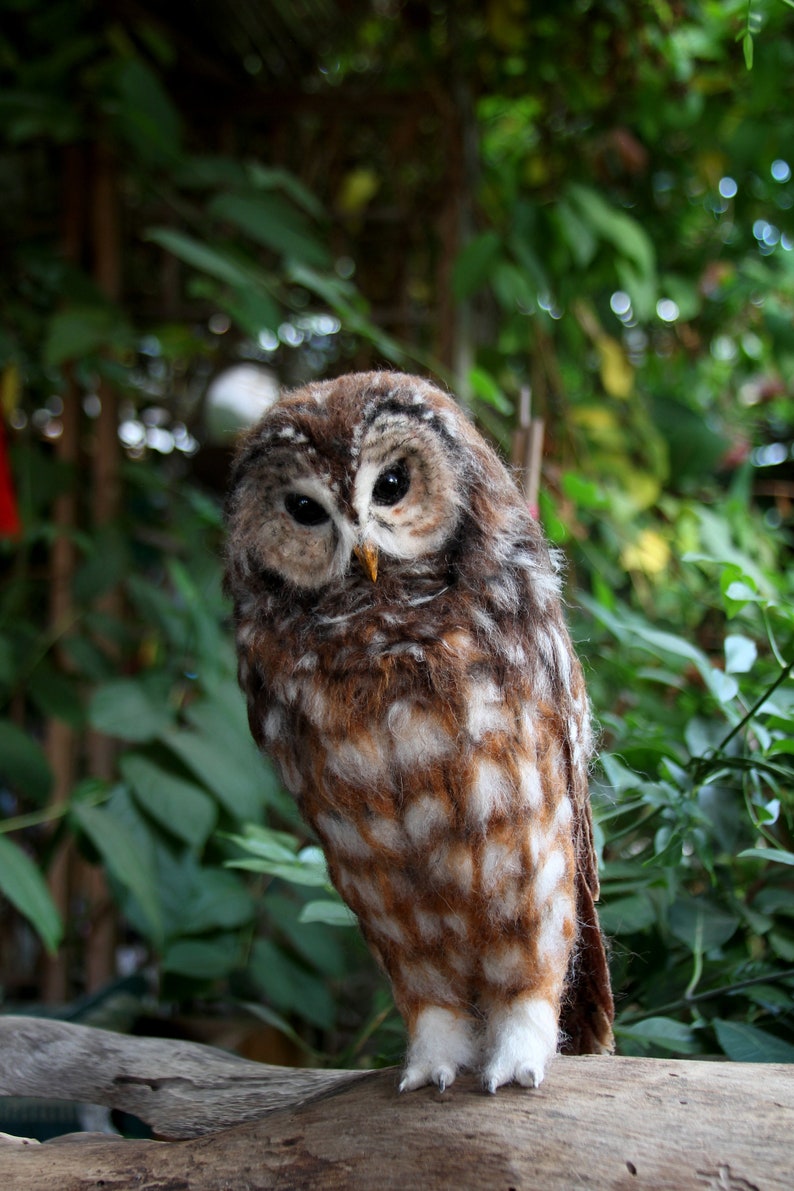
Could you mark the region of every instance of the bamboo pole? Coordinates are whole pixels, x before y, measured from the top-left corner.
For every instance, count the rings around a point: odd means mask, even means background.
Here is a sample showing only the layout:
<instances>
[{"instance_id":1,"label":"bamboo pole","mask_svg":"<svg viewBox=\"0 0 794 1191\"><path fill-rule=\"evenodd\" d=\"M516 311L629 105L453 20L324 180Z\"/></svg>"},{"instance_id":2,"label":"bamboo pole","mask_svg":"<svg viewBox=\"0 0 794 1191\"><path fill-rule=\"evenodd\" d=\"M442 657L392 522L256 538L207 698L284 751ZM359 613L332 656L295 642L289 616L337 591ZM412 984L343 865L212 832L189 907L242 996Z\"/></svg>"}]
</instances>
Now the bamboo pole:
<instances>
[{"instance_id":1,"label":"bamboo pole","mask_svg":"<svg viewBox=\"0 0 794 1191\"><path fill-rule=\"evenodd\" d=\"M72 585L76 566L74 535L78 518L77 493L73 482L56 500L53 511L55 531L49 562L50 572L49 620L53 637L73 619ZM63 256L72 264L79 265L82 256L84 221L84 156L79 146L72 145L65 149L63 157L63 210L61 240ZM45 733L45 750L54 778L51 802L57 806L67 799L75 783L77 752L77 741L74 729L63 721L52 718L47 721ZM63 397L62 432L55 445L55 451L60 463L76 468L79 453L80 417L79 394L70 374ZM70 897L73 850L68 836L55 851L47 876L50 893L61 917L67 924L70 918L71 901ZM60 1003L68 998L68 942L56 955L43 959L42 996L45 1003Z\"/></svg>"},{"instance_id":2,"label":"bamboo pole","mask_svg":"<svg viewBox=\"0 0 794 1191\"><path fill-rule=\"evenodd\" d=\"M121 288L121 263L117 179L115 163L106 145L97 141L93 154L91 224L94 277L110 301L117 301ZM101 379L98 387L101 409L95 424L91 462L91 517L94 530L99 530L117 520L120 510L118 415L118 395L106 379ZM107 983L115 974L116 915L103 870L95 865L82 865L80 875L81 890L86 906L88 930L84 962L86 991L91 992ZM115 775L116 741L91 729L86 740L87 763L90 776L110 781ZM113 619L120 619L123 611L122 593L117 586L97 599L96 608ZM112 646L105 641L104 648L112 653Z\"/></svg>"}]
</instances>

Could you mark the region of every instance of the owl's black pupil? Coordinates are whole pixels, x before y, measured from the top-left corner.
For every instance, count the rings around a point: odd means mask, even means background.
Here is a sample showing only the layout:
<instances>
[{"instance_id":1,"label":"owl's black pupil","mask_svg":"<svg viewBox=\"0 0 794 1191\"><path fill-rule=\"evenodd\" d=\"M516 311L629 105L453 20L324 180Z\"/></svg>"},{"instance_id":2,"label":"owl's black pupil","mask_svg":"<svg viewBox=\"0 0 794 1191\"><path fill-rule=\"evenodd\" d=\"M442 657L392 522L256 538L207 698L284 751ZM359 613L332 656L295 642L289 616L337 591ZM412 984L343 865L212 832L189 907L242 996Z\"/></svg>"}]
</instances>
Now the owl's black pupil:
<instances>
[{"instance_id":1,"label":"owl's black pupil","mask_svg":"<svg viewBox=\"0 0 794 1191\"><path fill-rule=\"evenodd\" d=\"M410 476L407 466L402 461L385 469L378 477L373 488L373 498L376 504L384 506L392 506L404 497L410 485Z\"/></svg>"},{"instance_id":2,"label":"owl's black pupil","mask_svg":"<svg viewBox=\"0 0 794 1191\"><path fill-rule=\"evenodd\" d=\"M285 498L284 504L287 511L298 524L305 526L315 526L321 524L329 519L329 515L320 503L304 494L296 493L289 493Z\"/></svg>"}]
</instances>

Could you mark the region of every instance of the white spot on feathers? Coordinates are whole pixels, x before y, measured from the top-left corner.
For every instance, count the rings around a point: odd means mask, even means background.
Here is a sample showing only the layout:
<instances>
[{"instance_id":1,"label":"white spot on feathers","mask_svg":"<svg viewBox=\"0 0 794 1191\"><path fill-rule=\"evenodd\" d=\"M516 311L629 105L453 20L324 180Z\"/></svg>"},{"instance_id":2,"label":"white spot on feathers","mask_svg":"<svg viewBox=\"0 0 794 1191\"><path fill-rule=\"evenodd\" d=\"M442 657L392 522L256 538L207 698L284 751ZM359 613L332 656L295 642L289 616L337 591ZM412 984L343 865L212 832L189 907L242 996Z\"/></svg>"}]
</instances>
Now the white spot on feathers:
<instances>
[{"instance_id":1,"label":"white spot on feathers","mask_svg":"<svg viewBox=\"0 0 794 1191\"><path fill-rule=\"evenodd\" d=\"M543 800L543 793L539 771L536 765L526 762L520 765L520 798L532 809L539 809Z\"/></svg>"},{"instance_id":2,"label":"white spot on feathers","mask_svg":"<svg viewBox=\"0 0 794 1191\"><path fill-rule=\"evenodd\" d=\"M405 945L405 933L399 923L393 918L388 916L377 914L370 914L367 918L368 925L379 935L399 945Z\"/></svg>"},{"instance_id":3,"label":"white spot on feathers","mask_svg":"<svg viewBox=\"0 0 794 1191\"><path fill-rule=\"evenodd\" d=\"M263 737L267 744L271 745L283 735L285 728L285 719L284 710L281 704L275 703L270 706L261 723L261 729Z\"/></svg>"},{"instance_id":4,"label":"white spot on feathers","mask_svg":"<svg viewBox=\"0 0 794 1191\"><path fill-rule=\"evenodd\" d=\"M520 876L522 869L522 858L519 850L515 845L496 840L488 841L483 850L481 865L481 881L483 892L490 893L497 889L507 880Z\"/></svg>"},{"instance_id":5,"label":"white spot on feathers","mask_svg":"<svg viewBox=\"0 0 794 1191\"><path fill-rule=\"evenodd\" d=\"M538 959L542 962L562 957L568 944L564 933L567 923L572 929L574 921L573 902L567 892L560 891L548 901L543 911L541 925L537 938L536 946Z\"/></svg>"},{"instance_id":6,"label":"white spot on feathers","mask_svg":"<svg viewBox=\"0 0 794 1191\"><path fill-rule=\"evenodd\" d=\"M521 978L525 968L527 959L525 946L520 943L510 943L494 949L481 957L481 966L484 978L490 984L500 986L508 985Z\"/></svg>"},{"instance_id":7,"label":"white spot on feathers","mask_svg":"<svg viewBox=\"0 0 794 1191\"><path fill-rule=\"evenodd\" d=\"M504 704L501 692L494 682L478 682L471 685L468 692L466 728L469 734L475 742L479 743L488 735L501 732L509 731L513 725L508 710Z\"/></svg>"},{"instance_id":8,"label":"white spot on feathers","mask_svg":"<svg viewBox=\"0 0 794 1191\"><path fill-rule=\"evenodd\" d=\"M425 999L436 1003L448 1000L450 993L448 979L443 972L430 961L425 959L414 962L400 962L400 970L404 983L414 997L418 999Z\"/></svg>"},{"instance_id":9,"label":"white spot on feathers","mask_svg":"<svg viewBox=\"0 0 794 1191\"><path fill-rule=\"evenodd\" d=\"M322 811L317 817L316 822L318 830L326 836L335 851L348 858L359 859L365 859L371 856L371 848L360 834L352 821L341 818Z\"/></svg>"},{"instance_id":10,"label":"white spot on feathers","mask_svg":"<svg viewBox=\"0 0 794 1191\"><path fill-rule=\"evenodd\" d=\"M405 701L398 701L390 708L386 718L388 730L391 734L394 759L397 764L407 767L430 762L439 757L449 755L455 746L454 740L445 729L439 717Z\"/></svg>"},{"instance_id":11,"label":"white spot on feathers","mask_svg":"<svg viewBox=\"0 0 794 1191\"><path fill-rule=\"evenodd\" d=\"M455 885L464 893L470 892L472 887L473 873L473 860L471 852L463 843L446 843L437 848L430 858L431 871L434 877L442 883L450 883Z\"/></svg>"},{"instance_id":12,"label":"white spot on feathers","mask_svg":"<svg viewBox=\"0 0 794 1191\"><path fill-rule=\"evenodd\" d=\"M541 905L547 901L557 888L564 875L566 866L566 856L561 850L555 850L546 858L536 875L533 884L533 890L537 904Z\"/></svg>"},{"instance_id":13,"label":"white spot on feathers","mask_svg":"<svg viewBox=\"0 0 794 1191\"><path fill-rule=\"evenodd\" d=\"M382 736L373 732L363 732L354 739L344 740L338 743L329 743L326 755L326 763L329 769L347 783L369 789L375 780L385 779L388 771L386 742Z\"/></svg>"},{"instance_id":14,"label":"white spot on feathers","mask_svg":"<svg viewBox=\"0 0 794 1191\"><path fill-rule=\"evenodd\" d=\"M501 766L487 758L482 758L475 764L473 779L469 793L467 809L467 818L475 826L483 830L495 815L505 812L508 808L512 792L508 778Z\"/></svg>"},{"instance_id":15,"label":"white spot on feathers","mask_svg":"<svg viewBox=\"0 0 794 1191\"><path fill-rule=\"evenodd\" d=\"M399 824L394 820L377 814L367 823L368 833L374 844L389 851L400 853L406 851L407 839Z\"/></svg>"},{"instance_id":16,"label":"white spot on feathers","mask_svg":"<svg viewBox=\"0 0 794 1191\"><path fill-rule=\"evenodd\" d=\"M404 828L413 843L417 844L427 841L435 831L446 826L449 820L447 807L441 800L429 794L421 795L409 808L404 815L403 822Z\"/></svg>"}]
</instances>

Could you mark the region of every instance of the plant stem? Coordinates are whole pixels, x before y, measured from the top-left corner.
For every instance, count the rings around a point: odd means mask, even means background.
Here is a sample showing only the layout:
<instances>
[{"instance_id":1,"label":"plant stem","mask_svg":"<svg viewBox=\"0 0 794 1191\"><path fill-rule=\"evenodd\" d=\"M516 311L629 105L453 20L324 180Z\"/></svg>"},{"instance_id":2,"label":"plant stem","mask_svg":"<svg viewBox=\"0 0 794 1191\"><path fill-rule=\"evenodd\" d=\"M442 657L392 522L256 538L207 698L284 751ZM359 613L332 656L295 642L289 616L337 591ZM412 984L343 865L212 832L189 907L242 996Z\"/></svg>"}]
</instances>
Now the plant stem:
<instances>
[{"instance_id":1,"label":"plant stem","mask_svg":"<svg viewBox=\"0 0 794 1191\"><path fill-rule=\"evenodd\" d=\"M41 810L23 815L10 818L0 822L0 835L9 834L30 827L53 821L66 815L71 809L71 801L63 801L49 806ZM108 794L104 789L94 797L86 797L80 800L82 804L90 806L98 805L107 800Z\"/></svg>"},{"instance_id":2,"label":"plant stem","mask_svg":"<svg viewBox=\"0 0 794 1191\"><path fill-rule=\"evenodd\" d=\"M777 688L783 684L789 676L794 668L794 659L785 665L778 676L756 701L739 721L728 732L719 743L711 749L707 755L696 759L694 780L698 782L700 772L704 764L714 760L726 747L736 735L742 731Z\"/></svg>"},{"instance_id":3,"label":"plant stem","mask_svg":"<svg viewBox=\"0 0 794 1191\"><path fill-rule=\"evenodd\" d=\"M648 1018L672 1012L723 995L729 995L745 988L764 983L773 984L794 978L794 967L781 972L768 974L740 981L730 985L717 987L689 996L685 996L675 1001L635 1014L622 1022L627 1025L644 1020Z\"/></svg>"}]
</instances>

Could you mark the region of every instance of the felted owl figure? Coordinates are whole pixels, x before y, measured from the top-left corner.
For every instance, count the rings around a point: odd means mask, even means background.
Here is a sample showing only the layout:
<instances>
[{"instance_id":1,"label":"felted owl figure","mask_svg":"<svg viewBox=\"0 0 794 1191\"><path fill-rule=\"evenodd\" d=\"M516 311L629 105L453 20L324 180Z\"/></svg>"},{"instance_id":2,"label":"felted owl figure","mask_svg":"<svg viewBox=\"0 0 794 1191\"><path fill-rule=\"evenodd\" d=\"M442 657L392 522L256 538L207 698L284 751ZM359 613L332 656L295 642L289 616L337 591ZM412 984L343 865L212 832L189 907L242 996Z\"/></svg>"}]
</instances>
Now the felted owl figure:
<instances>
[{"instance_id":1,"label":"felted owl figure","mask_svg":"<svg viewBox=\"0 0 794 1191\"><path fill-rule=\"evenodd\" d=\"M452 398L421 378L376 371L313 384L283 395L242 440L234 463L228 502L227 588L233 597L239 667L253 737L271 758L325 850L331 880L357 917L370 948L385 971L410 1038L399 1090L435 1084L442 1092L462 1069L477 1069L488 1092L510 1082L537 1087L558 1047L572 1054L612 1050L612 1002L606 959L594 904L599 893L587 780L592 737L583 675L564 625L555 562L510 473Z\"/></svg>"}]
</instances>

